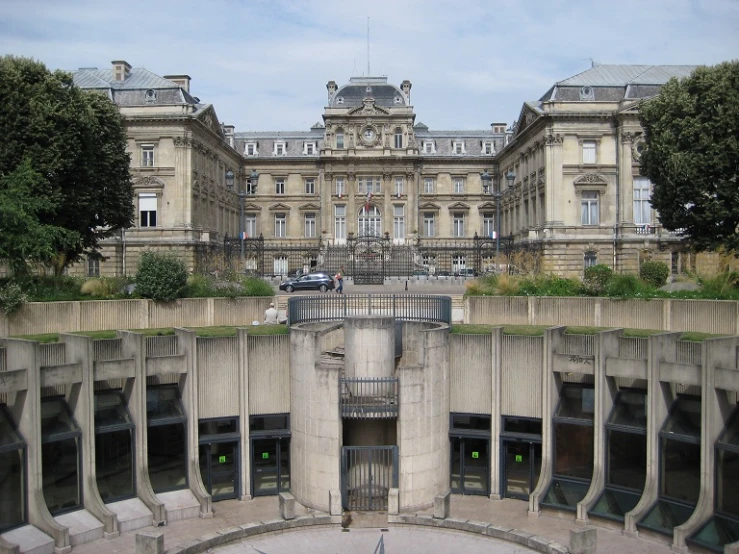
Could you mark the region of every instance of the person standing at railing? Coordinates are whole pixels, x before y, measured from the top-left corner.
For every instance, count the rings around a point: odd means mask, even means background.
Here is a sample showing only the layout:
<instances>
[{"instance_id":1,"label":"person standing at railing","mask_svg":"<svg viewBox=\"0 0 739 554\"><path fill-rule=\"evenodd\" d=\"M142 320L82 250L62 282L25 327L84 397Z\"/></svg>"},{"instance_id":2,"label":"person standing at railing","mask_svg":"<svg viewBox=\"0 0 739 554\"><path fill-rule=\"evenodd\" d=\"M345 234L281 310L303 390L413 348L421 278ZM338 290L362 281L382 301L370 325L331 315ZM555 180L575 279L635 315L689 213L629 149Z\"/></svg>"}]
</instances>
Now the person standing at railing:
<instances>
[{"instance_id":1,"label":"person standing at railing","mask_svg":"<svg viewBox=\"0 0 739 554\"><path fill-rule=\"evenodd\" d=\"M342 266L339 271L336 275L335 278L337 282L337 286L336 291L339 294L343 294L343 274L344 270L343 266Z\"/></svg>"}]
</instances>

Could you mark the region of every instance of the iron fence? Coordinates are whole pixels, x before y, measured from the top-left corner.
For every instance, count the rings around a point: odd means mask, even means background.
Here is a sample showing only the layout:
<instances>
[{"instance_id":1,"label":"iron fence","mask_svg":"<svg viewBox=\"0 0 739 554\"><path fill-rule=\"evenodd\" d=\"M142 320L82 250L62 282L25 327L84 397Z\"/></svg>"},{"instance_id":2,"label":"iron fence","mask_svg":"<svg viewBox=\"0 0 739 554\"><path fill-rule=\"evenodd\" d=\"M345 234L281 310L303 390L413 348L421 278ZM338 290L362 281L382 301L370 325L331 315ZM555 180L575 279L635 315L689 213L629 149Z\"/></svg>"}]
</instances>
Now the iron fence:
<instances>
[{"instance_id":1,"label":"iron fence","mask_svg":"<svg viewBox=\"0 0 739 554\"><path fill-rule=\"evenodd\" d=\"M399 379L387 377L383 378L351 378L341 377L339 381L340 393L340 403L342 416L346 418L363 419L377 419L398 417Z\"/></svg>"},{"instance_id":2,"label":"iron fence","mask_svg":"<svg viewBox=\"0 0 739 554\"><path fill-rule=\"evenodd\" d=\"M312 321L342 320L348 316L359 315L384 315L407 321L430 321L451 324L451 296L410 294L406 295L384 294L374 294L314 295L288 298L287 316L289 325Z\"/></svg>"},{"instance_id":3,"label":"iron fence","mask_svg":"<svg viewBox=\"0 0 739 554\"><path fill-rule=\"evenodd\" d=\"M343 446L342 451L342 501L344 509L363 511L383 511L388 509L388 501L389 489L398 487L398 446Z\"/></svg>"}]
</instances>

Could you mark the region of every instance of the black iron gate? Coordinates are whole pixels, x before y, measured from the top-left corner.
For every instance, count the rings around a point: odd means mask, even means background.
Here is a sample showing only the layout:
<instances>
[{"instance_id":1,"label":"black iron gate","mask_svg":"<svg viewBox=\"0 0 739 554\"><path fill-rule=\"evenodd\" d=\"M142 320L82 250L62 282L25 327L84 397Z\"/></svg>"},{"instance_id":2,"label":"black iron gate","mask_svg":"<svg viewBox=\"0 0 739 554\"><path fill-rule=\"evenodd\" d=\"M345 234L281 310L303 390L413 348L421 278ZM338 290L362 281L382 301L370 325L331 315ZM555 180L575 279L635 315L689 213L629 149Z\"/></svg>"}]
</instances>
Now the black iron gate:
<instances>
[{"instance_id":1,"label":"black iron gate","mask_svg":"<svg viewBox=\"0 0 739 554\"><path fill-rule=\"evenodd\" d=\"M384 511L388 509L388 496L390 488L398 488L398 450L396 445L392 446L346 446L342 448L342 499L343 507L348 510L365 511Z\"/></svg>"},{"instance_id":2,"label":"black iron gate","mask_svg":"<svg viewBox=\"0 0 739 554\"><path fill-rule=\"evenodd\" d=\"M388 236L383 237L371 234L354 237L352 236L348 239L349 253L351 264L351 274L356 285L383 284L386 274L385 264L389 255L390 241Z\"/></svg>"}]
</instances>

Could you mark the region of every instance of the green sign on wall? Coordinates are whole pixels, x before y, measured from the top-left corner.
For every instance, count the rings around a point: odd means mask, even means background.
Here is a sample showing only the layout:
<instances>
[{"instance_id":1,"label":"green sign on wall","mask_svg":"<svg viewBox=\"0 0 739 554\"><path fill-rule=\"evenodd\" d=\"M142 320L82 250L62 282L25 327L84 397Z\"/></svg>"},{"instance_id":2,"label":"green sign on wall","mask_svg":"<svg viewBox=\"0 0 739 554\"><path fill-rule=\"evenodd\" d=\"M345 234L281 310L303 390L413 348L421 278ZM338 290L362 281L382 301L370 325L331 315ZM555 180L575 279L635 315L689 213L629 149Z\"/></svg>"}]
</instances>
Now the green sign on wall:
<instances>
[{"instance_id":1,"label":"green sign on wall","mask_svg":"<svg viewBox=\"0 0 739 554\"><path fill-rule=\"evenodd\" d=\"M515 457L515 461L518 462L522 462L523 460L523 456L517 454Z\"/></svg>"},{"instance_id":2,"label":"green sign on wall","mask_svg":"<svg viewBox=\"0 0 739 554\"><path fill-rule=\"evenodd\" d=\"M222 464L227 462L227 457L225 455L221 455L220 457L219 455L219 463L221 463Z\"/></svg>"},{"instance_id":3,"label":"green sign on wall","mask_svg":"<svg viewBox=\"0 0 739 554\"><path fill-rule=\"evenodd\" d=\"M472 454L472 458L474 459L478 459L479 457L479 452L475 451L473 451Z\"/></svg>"},{"instance_id":4,"label":"green sign on wall","mask_svg":"<svg viewBox=\"0 0 739 554\"><path fill-rule=\"evenodd\" d=\"M269 453L267 452L263 452L262 455L262 459L269 459Z\"/></svg>"}]
</instances>

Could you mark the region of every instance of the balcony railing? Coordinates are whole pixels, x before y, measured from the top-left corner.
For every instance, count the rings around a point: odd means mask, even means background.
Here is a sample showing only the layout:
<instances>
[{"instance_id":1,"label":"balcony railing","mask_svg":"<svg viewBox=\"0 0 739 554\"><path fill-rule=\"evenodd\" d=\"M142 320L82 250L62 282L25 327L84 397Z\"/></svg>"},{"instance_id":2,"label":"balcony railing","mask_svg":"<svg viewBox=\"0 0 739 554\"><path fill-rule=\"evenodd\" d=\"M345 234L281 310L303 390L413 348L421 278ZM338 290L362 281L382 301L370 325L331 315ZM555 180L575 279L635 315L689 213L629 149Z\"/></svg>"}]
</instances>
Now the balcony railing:
<instances>
[{"instance_id":1,"label":"balcony railing","mask_svg":"<svg viewBox=\"0 0 739 554\"><path fill-rule=\"evenodd\" d=\"M341 413L344 418L365 419L380 419L397 417L399 409L399 378L347 378L341 377L339 382L340 390L340 399Z\"/></svg>"}]
</instances>

